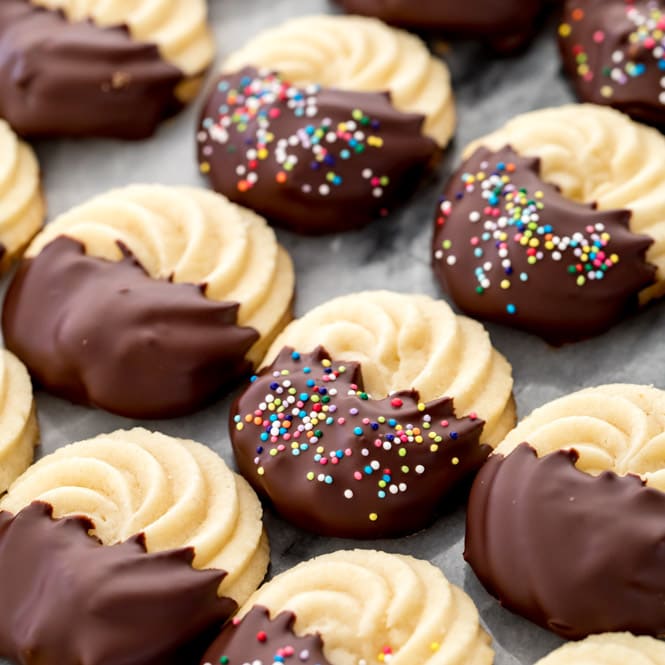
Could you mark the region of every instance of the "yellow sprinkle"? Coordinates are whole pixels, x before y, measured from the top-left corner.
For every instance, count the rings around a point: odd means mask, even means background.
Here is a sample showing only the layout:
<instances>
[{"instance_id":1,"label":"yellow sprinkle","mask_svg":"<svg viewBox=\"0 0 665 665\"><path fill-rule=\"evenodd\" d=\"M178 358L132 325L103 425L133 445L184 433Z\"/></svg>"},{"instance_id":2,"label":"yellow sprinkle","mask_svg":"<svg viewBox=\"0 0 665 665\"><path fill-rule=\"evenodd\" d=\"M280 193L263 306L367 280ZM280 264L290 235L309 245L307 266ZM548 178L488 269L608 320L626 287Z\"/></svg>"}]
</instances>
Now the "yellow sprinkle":
<instances>
[{"instance_id":1,"label":"yellow sprinkle","mask_svg":"<svg viewBox=\"0 0 665 665\"><path fill-rule=\"evenodd\" d=\"M329 368L332 364L330 360L328 359L323 359L322 362L322 366L326 368Z\"/></svg>"},{"instance_id":2,"label":"yellow sprinkle","mask_svg":"<svg viewBox=\"0 0 665 665\"><path fill-rule=\"evenodd\" d=\"M533 248L535 248L539 246L540 244L540 242L538 238L532 238L529 242L529 246Z\"/></svg>"},{"instance_id":3,"label":"yellow sprinkle","mask_svg":"<svg viewBox=\"0 0 665 665\"><path fill-rule=\"evenodd\" d=\"M271 449L269 454L273 457L277 455L278 454L278 450L276 449Z\"/></svg>"},{"instance_id":4,"label":"yellow sprinkle","mask_svg":"<svg viewBox=\"0 0 665 665\"><path fill-rule=\"evenodd\" d=\"M424 403L420 402L417 407L419 412L420 410L421 412L425 410L426 406Z\"/></svg>"},{"instance_id":5,"label":"yellow sprinkle","mask_svg":"<svg viewBox=\"0 0 665 665\"><path fill-rule=\"evenodd\" d=\"M613 95L613 90L611 86L605 85L600 88L600 92L603 97L606 98L611 98Z\"/></svg>"},{"instance_id":6,"label":"yellow sprinkle","mask_svg":"<svg viewBox=\"0 0 665 665\"><path fill-rule=\"evenodd\" d=\"M257 156L259 160L264 160L268 157L268 153L267 149L263 148L262 148L257 151Z\"/></svg>"},{"instance_id":7,"label":"yellow sprinkle","mask_svg":"<svg viewBox=\"0 0 665 665\"><path fill-rule=\"evenodd\" d=\"M577 69L578 73L580 76L584 76L589 73L589 66L586 64L580 64Z\"/></svg>"},{"instance_id":8,"label":"yellow sprinkle","mask_svg":"<svg viewBox=\"0 0 665 665\"><path fill-rule=\"evenodd\" d=\"M576 282L578 286L582 286L586 283L586 279L584 276L580 275L577 279Z\"/></svg>"},{"instance_id":9,"label":"yellow sprinkle","mask_svg":"<svg viewBox=\"0 0 665 665\"><path fill-rule=\"evenodd\" d=\"M456 457L453 457L451 461L454 466L458 465L460 460Z\"/></svg>"},{"instance_id":10,"label":"yellow sprinkle","mask_svg":"<svg viewBox=\"0 0 665 665\"><path fill-rule=\"evenodd\" d=\"M432 452L436 452L439 450L439 446L436 444L432 444L430 447L430 451Z\"/></svg>"},{"instance_id":11,"label":"yellow sprinkle","mask_svg":"<svg viewBox=\"0 0 665 665\"><path fill-rule=\"evenodd\" d=\"M402 466L401 469L402 473L407 474L408 474L410 470L408 466Z\"/></svg>"},{"instance_id":12,"label":"yellow sprinkle","mask_svg":"<svg viewBox=\"0 0 665 665\"><path fill-rule=\"evenodd\" d=\"M559 26L559 35L564 38L565 38L569 37L572 31L571 25L564 23Z\"/></svg>"},{"instance_id":13,"label":"yellow sprinkle","mask_svg":"<svg viewBox=\"0 0 665 665\"><path fill-rule=\"evenodd\" d=\"M259 467L257 470L257 474L260 476L263 476L265 472L263 467Z\"/></svg>"},{"instance_id":14,"label":"yellow sprinkle","mask_svg":"<svg viewBox=\"0 0 665 665\"><path fill-rule=\"evenodd\" d=\"M369 516L370 521L374 521L373 522L378 520L378 515L375 513L370 513Z\"/></svg>"},{"instance_id":15,"label":"yellow sprinkle","mask_svg":"<svg viewBox=\"0 0 665 665\"><path fill-rule=\"evenodd\" d=\"M619 262L619 257L617 254L613 254L610 256L610 260L615 264Z\"/></svg>"},{"instance_id":16,"label":"yellow sprinkle","mask_svg":"<svg viewBox=\"0 0 665 665\"><path fill-rule=\"evenodd\" d=\"M210 172L211 168L209 162L202 162L200 165L200 169L201 173L206 174Z\"/></svg>"},{"instance_id":17,"label":"yellow sprinkle","mask_svg":"<svg viewBox=\"0 0 665 665\"><path fill-rule=\"evenodd\" d=\"M509 280L502 280L500 284L501 288L505 290L509 289L511 285Z\"/></svg>"},{"instance_id":18,"label":"yellow sprinkle","mask_svg":"<svg viewBox=\"0 0 665 665\"><path fill-rule=\"evenodd\" d=\"M236 426L236 430L238 431L242 431L244 428L244 424L242 423L237 423Z\"/></svg>"},{"instance_id":19,"label":"yellow sprinkle","mask_svg":"<svg viewBox=\"0 0 665 665\"><path fill-rule=\"evenodd\" d=\"M325 449L323 446L319 446L318 448L317 446L316 452L320 454L324 453Z\"/></svg>"},{"instance_id":20,"label":"yellow sprinkle","mask_svg":"<svg viewBox=\"0 0 665 665\"><path fill-rule=\"evenodd\" d=\"M312 471L308 472L306 476L307 480L311 481L314 480L315 475Z\"/></svg>"},{"instance_id":21,"label":"yellow sprinkle","mask_svg":"<svg viewBox=\"0 0 665 665\"><path fill-rule=\"evenodd\" d=\"M437 642L433 642L430 644L430 648L432 652L435 652L439 650L440 648L440 644Z\"/></svg>"}]
</instances>

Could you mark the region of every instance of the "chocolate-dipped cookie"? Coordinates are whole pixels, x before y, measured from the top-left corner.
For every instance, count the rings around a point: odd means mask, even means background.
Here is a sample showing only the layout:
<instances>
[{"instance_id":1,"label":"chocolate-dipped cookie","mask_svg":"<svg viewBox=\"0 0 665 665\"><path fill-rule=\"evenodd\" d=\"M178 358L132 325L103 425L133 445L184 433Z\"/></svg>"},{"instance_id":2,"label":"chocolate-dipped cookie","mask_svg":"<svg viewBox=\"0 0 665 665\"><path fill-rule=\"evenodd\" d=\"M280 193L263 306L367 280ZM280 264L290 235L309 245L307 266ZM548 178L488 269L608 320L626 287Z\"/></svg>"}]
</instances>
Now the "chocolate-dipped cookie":
<instances>
[{"instance_id":1,"label":"chocolate-dipped cookie","mask_svg":"<svg viewBox=\"0 0 665 665\"><path fill-rule=\"evenodd\" d=\"M0 4L0 113L19 134L26 136L97 136L137 139L149 136L163 119L177 111L195 96L214 53L212 36L206 22L207 8L204 0L176 0L166 3L151 3L145 0L128 4L96 0L82 4L73 0L3 0Z\"/></svg>"},{"instance_id":2,"label":"chocolate-dipped cookie","mask_svg":"<svg viewBox=\"0 0 665 665\"><path fill-rule=\"evenodd\" d=\"M500 600L503 606L571 640L595 633L626 631L657 636L665 634L665 608L662 601L665 590L663 542L665 535L665 487L663 463L665 392L646 386L620 384L591 388L556 400L534 411L498 446L476 478L471 493L468 510L465 557L488 590Z\"/></svg>"},{"instance_id":3,"label":"chocolate-dipped cookie","mask_svg":"<svg viewBox=\"0 0 665 665\"><path fill-rule=\"evenodd\" d=\"M431 563L410 557L371 550L336 551L307 561L277 576L260 588L240 610L231 623L227 624L201 661L201 665L271 665L278 663L312 665L378 665L391 662L420 665L492 665L494 658L489 636L480 625L477 608L463 590L452 584Z\"/></svg>"},{"instance_id":4,"label":"chocolate-dipped cookie","mask_svg":"<svg viewBox=\"0 0 665 665\"><path fill-rule=\"evenodd\" d=\"M85 515L95 525L91 532L106 545L116 545L142 532L148 552L154 553L177 548L190 548L194 551L193 566L198 569L221 569L226 572L218 593L241 604L255 591L265 576L269 560L267 537L263 529L261 505L256 495L244 479L231 471L219 456L203 444L136 428L128 431L116 431L62 447L30 466L12 485L0 501L0 509L16 514L35 500L52 504L56 517Z\"/></svg>"},{"instance_id":5,"label":"chocolate-dipped cookie","mask_svg":"<svg viewBox=\"0 0 665 665\"><path fill-rule=\"evenodd\" d=\"M41 386L72 401L93 405L121 415L140 418L171 417L195 411L250 374L272 340L289 319L294 286L293 264L263 219L217 195L202 190L156 186L134 186L104 194L54 220L32 243L11 284L4 305L2 321L6 346L20 357Z\"/></svg>"},{"instance_id":6,"label":"chocolate-dipped cookie","mask_svg":"<svg viewBox=\"0 0 665 665\"><path fill-rule=\"evenodd\" d=\"M563 20L559 27L559 44L565 70L579 98L583 101L612 106L638 120L660 126L665 126L665 3L661 0L566 0Z\"/></svg>"},{"instance_id":7,"label":"chocolate-dipped cookie","mask_svg":"<svg viewBox=\"0 0 665 665\"><path fill-rule=\"evenodd\" d=\"M480 146L451 178L438 205L433 240L433 269L442 286L462 310L478 318L500 322L533 332L554 343L573 341L603 332L637 306L639 292L654 282L656 269L646 262L645 254L653 242L652 238L634 234L629 230L630 212L626 210L597 210L595 205L580 204L562 196L559 189L541 180L539 158L522 158L508 146L495 152Z\"/></svg>"},{"instance_id":8,"label":"chocolate-dipped cookie","mask_svg":"<svg viewBox=\"0 0 665 665\"><path fill-rule=\"evenodd\" d=\"M214 188L235 201L255 209L273 222L301 233L318 234L349 230L385 215L409 194L438 149L446 146L454 133L455 111L449 71L443 62L431 55L422 41L407 32L391 28L376 19L339 16L303 16L264 31L229 56L203 110L198 132L198 149L201 172L209 176Z\"/></svg>"},{"instance_id":9,"label":"chocolate-dipped cookie","mask_svg":"<svg viewBox=\"0 0 665 665\"><path fill-rule=\"evenodd\" d=\"M365 224L388 213L417 181L436 151L436 144L422 133L424 116L404 113L394 107L387 93L364 93L317 86L299 87L292 85L276 74L245 67L241 72L221 74L202 112L198 136L198 154L201 171L209 176L214 189L239 203L255 210L275 223L300 233L313 235L348 230Z\"/></svg>"},{"instance_id":10,"label":"chocolate-dipped cookie","mask_svg":"<svg viewBox=\"0 0 665 665\"><path fill-rule=\"evenodd\" d=\"M480 444L483 422L474 414L466 418L456 417L452 399L446 397L424 404L416 391L397 392L379 401L365 392L360 363L334 361L322 347L304 355L285 347L270 366L261 370L231 408L231 439L239 469L261 495L266 496L283 516L300 527L323 535L362 538L394 537L415 531L430 523L441 507L442 499L480 468L491 448Z\"/></svg>"},{"instance_id":11,"label":"chocolate-dipped cookie","mask_svg":"<svg viewBox=\"0 0 665 665\"><path fill-rule=\"evenodd\" d=\"M470 0L463 2L452 0L421 0L414 2L407 0L337 0L349 12L369 16L375 16L390 23L407 27L465 37L480 38L499 51L510 51L521 47L530 40L535 30L538 18L547 4L547 0L502 0L489 2L485 0Z\"/></svg>"},{"instance_id":12,"label":"chocolate-dipped cookie","mask_svg":"<svg viewBox=\"0 0 665 665\"><path fill-rule=\"evenodd\" d=\"M485 147L495 152L509 145L520 157L535 157L540 159L540 176L544 182L559 187L564 197L578 203L596 204L598 211L626 210L630 212L628 223L631 232L654 239L646 253L646 260L657 267L654 281L639 292L640 305L665 294L665 180L662 176L662 165L665 159L665 137L655 129L632 120L615 109L591 104L572 104L566 106L539 110L517 116L496 131L478 139L465 149L464 156L468 159L478 147Z\"/></svg>"},{"instance_id":13,"label":"chocolate-dipped cookie","mask_svg":"<svg viewBox=\"0 0 665 665\"><path fill-rule=\"evenodd\" d=\"M217 588L225 573L221 571L195 571L191 565L194 554L192 548L147 555L143 536L139 535L121 544L106 548L87 532L95 525L84 517L53 520L51 505L35 502L16 515L0 511L0 591L3 601L0 607L0 655L22 665L168 665L195 661L201 654L201 639L231 615L237 607L233 600L218 597Z\"/></svg>"}]
</instances>

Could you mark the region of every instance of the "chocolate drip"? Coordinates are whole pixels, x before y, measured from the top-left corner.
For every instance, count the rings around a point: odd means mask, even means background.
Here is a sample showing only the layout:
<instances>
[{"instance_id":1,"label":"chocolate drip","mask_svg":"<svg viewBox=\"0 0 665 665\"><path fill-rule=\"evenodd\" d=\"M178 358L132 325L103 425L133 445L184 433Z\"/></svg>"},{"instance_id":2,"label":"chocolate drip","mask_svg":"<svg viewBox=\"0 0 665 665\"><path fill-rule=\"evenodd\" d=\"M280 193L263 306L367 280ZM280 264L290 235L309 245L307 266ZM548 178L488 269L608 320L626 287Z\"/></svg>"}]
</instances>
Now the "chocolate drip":
<instances>
[{"instance_id":1,"label":"chocolate drip","mask_svg":"<svg viewBox=\"0 0 665 665\"><path fill-rule=\"evenodd\" d=\"M378 17L387 22L403 26L469 37L485 37L496 49L508 51L521 47L530 39L535 31L538 18L547 4L547 0L468 0L464 3L453 0L419 0L415 3L411 0L338 0L347 11L363 15Z\"/></svg>"},{"instance_id":2,"label":"chocolate drip","mask_svg":"<svg viewBox=\"0 0 665 665\"><path fill-rule=\"evenodd\" d=\"M256 605L241 620L234 619L225 626L219 636L206 652L201 662L202 665L243 665L248 662L257 665L272 665L276 662L293 662L299 665L331 665L323 653L323 642L320 635L306 635L302 637L295 634L293 628L296 617L292 612L283 612L271 621L269 609Z\"/></svg>"},{"instance_id":3,"label":"chocolate drip","mask_svg":"<svg viewBox=\"0 0 665 665\"><path fill-rule=\"evenodd\" d=\"M508 146L495 153L481 147L461 166L448 183L438 209L433 240L433 268L441 284L461 309L475 317L514 326L535 333L556 344L575 341L601 333L637 307L638 292L654 282L656 268L645 261L646 252L654 239L628 231L631 212L619 210L597 211L594 206L578 204L563 197L555 187L541 181L539 159L520 157Z\"/></svg>"},{"instance_id":4,"label":"chocolate drip","mask_svg":"<svg viewBox=\"0 0 665 665\"><path fill-rule=\"evenodd\" d=\"M489 592L498 598L503 606L568 639L578 639L592 633L623 631L658 636L665 634L665 493L648 487L636 476L621 477L610 471L594 477L575 469L577 452L559 451L540 458L528 444L522 444L508 456L492 455L477 476L471 492L468 510L465 557Z\"/></svg>"},{"instance_id":5,"label":"chocolate drip","mask_svg":"<svg viewBox=\"0 0 665 665\"><path fill-rule=\"evenodd\" d=\"M665 28L665 3L659 0L567 0L564 11L564 19L559 28L559 44L565 70L572 82L577 95L583 101L613 107L641 121L665 127L665 54L662 47L662 35Z\"/></svg>"},{"instance_id":6,"label":"chocolate drip","mask_svg":"<svg viewBox=\"0 0 665 665\"><path fill-rule=\"evenodd\" d=\"M255 329L237 326L238 304L212 301L203 296L203 287L151 278L126 249L123 261L113 262L86 256L80 242L60 236L35 257L22 262L8 291L4 306L2 324L6 346L24 362L35 379L46 389L75 402L87 403L124 416L142 418L171 417L192 412L251 372L251 364L244 356L259 336Z\"/></svg>"},{"instance_id":7,"label":"chocolate drip","mask_svg":"<svg viewBox=\"0 0 665 665\"><path fill-rule=\"evenodd\" d=\"M106 547L87 534L94 526L90 520L81 517L52 520L52 506L35 502L14 516L6 511L0 513L0 655L22 665L177 665L198 660L202 651L197 644L202 634L215 629L236 610L235 601L217 597L217 589L226 573L216 570L195 571L191 566L194 555L192 548L152 554L146 553L144 536L139 535L122 544Z\"/></svg>"},{"instance_id":8,"label":"chocolate drip","mask_svg":"<svg viewBox=\"0 0 665 665\"><path fill-rule=\"evenodd\" d=\"M364 392L360 364L335 361L319 346L312 354L299 354L286 347L271 366L261 371L231 409L231 439L239 469L259 493L269 498L282 515L304 529L328 536L367 538L393 537L421 529L433 520L448 493L476 472L491 449L479 443L483 422L475 416L456 418L451 398L445 397L423 405L415 391L400 392L376 401Z\"/></svg>"},{"instance_id":9,"label":"chocolate drip","mask_svg":"<svg viewBox=\"0 0 665 665\"><path fill-rule=\"evenodd\" d=\"M343 231L366 224L387 213L392 206L402 202L434 155L437 145L422 134L423 116L403 113L394 108L388 94L362 93L317 87L298 88L283 81L276 75L246 68L235 74L225 74L218 80L203 110L198 135L198 154L202 172L209 175L214 189L236 202L257 211L275 223L301 233L312 235Z\"/></svg>"},{"instance_id":10,"label":"chocolate drip","mask_svg":"<svg viewBox=\"0 0 665 665\"><path fill-rule=\"evenodd\" d=\"M185 79L183 72L163 59L156 45L134 41L125 27L99 28L89 21L69 22L62 12L49 10L33 5L27 0L1 0L0 5L0 113L19 134L26 136L97 136L140 139L151 135L160 121L179 110L182 105L175 96L175 87Z\"/></svg>"}]
</instances>

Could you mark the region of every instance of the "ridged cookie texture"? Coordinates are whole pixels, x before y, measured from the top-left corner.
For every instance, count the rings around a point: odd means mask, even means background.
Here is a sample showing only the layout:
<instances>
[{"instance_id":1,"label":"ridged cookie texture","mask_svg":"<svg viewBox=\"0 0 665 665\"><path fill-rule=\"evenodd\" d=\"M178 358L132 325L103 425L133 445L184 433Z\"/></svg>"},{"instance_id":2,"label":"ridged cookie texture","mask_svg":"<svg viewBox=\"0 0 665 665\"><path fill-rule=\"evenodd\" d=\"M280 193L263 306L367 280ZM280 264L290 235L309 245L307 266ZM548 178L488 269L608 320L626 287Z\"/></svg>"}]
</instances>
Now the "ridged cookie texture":
<instances>
[{"instance_id":1,"label":"ridged cookie texture","mask_svg":"<svg viewBox=\"0 0 665 665\"><path fill-rule=\"evenodd\" d=\"M475 478L468 505L465 557L487 589L501 601L502 605L571 640L597 633L624 631L655 636L665 635L665 611L662 600L665 589L665 558L662 547L665 531L665 391L648 386L616 384L590 388L556 400L533 411L498 446Z\"/></svg>"},{"instance_id":2,"label":"ridged cookie texture","mask_svg":"<svg viewBox=\"0 0 665 665\"><path fill-rule=\"evenodd\" d=\"M446 303L423 295L411 295L385 291L372 291L339 297L320 305L290 324L274 342L263 361L263 366L269 365L286 345L302 353L311 351L322 345L334 360L358 361L361 365L366 391L375 399L400 391L413 389L419 392L421 401L428 402L444 396L453 398L457 415L473 413L487 422L480 441L495 446L515 424L515 408L512 396L512 370L506 359L493 348L488 334L482 325L468 318L457 316Z\"/></svg>"},{"instance_id":3,"label":"ridged cookie texture","mask_svg":"<svg viewBox=\"0 0 665 665\"><path fill-rule=\"evenodd\" d=\"M579 202L597 203L600 210L627 209L632 213L629 225L633 232L650 236L654 241L645 258L658 267L657 283L641 292L641 299L645 301L665 294L665 180L661 177L665 166L665 137L656 130L631 120L628 116L609 108L582 104L535 111L515 117L500 129L473 142L465 151L467 158L481 145L496 151L508 145L523 155L541 158L541 179L561 187L563 195Z\"/></svg>"},{"instance_id":4,"label":"ridged cookie texture","mask_svg":"<svg viewBox=\"0 0 665 665\"><path fill-rule=\"evenodd\" d=\"M239 50L231 54L223 64L223 71L235 71L251 65L272 70L296 85L314 84L363 92L390 92L395 106L399 111L422 114L426 117L424 132L443 147L448 143L454 131L456 118L449 71L444 63L431 55L421 40L407 32L389 27L377 19L359 17L314 15L293 19L258 34Z\"/></svg>"},{"instance_id":5,"label":"ridged cookie texture","mask_svg":"<svg viewBox=\"0 0 665 665\"><path fill-rule=\"evenodd\" d=\"M54 505L54 516L85 515L95 523L95 534L107 545L124 541L137 533L144 533L148 552L153 552L188 547L195 548L194 568L220 568L228 573L218 591L242 604L263 580L269 561L268 541L262 525L262 509L257 497L245 481L231 471L217 454L202 444L189 440L179 439L137 428L129 431L118 431L68 445L43 458L17 479L0 502L0 508L16 513L33 501L40 500Z\"/></svg>"},{"instance_id":6,"label":"ridged cookie texture","mask_svg":"<svg viewBox=\"0 0 665 665\"><path fill-rule=\"evenodd\" d=\"M84 21L90 19L96 26L105 27L126 25L134 39L157 45L163 57L183 71L188 76L199 76L213 60L215 48L212 33L207 23L207 6L205 0L170 0L166 2L157 2L150 0L29 0L34 4L53 10L62 10L70 21Z\"/></svg>"},{"instance_id":7,"label":"ridged cookie texture","mask_svg":"<svg viewBox=\"0 0 665 665\"><path fill-rule=\"evenodd\" d=\"M39 432L30 378L26 369L14 355L4 349L0 349L0 492L4 492L15 479L28 468L33 459L34 449L38 442Z\"/></svg>"},{"instance_id":8,"label":"ridged cookie texture","mask_svg":"<svg viewBox=\"0 0 665 665\"><path fill-rule=\"evenodd\" d=\"M612 633L592 636L580 642L566 644L537 662L535 665L665 665L665 646L663 642L650 637L637 637L628 633Z\"/></svg>"},{"instance_id":9,"label":"ridged cookie texture","mask_svg":"<svg viewBox=\"0 0 665 665\"><path fill-rule=\"evenodd\" d=\"M440 571L429 563L411 557L370 550L337 551L307 561L279 575L256 592L239 612L238 617L243 618L255 605L266 607L274 617L283 612L295 613L295 629L297 635L320 633L325 656L331 665L378 665L389 660L394 665L491 665L494 656L489 637L480 625L478 612L471 599L459 588L449 582Z\"/></svg>"},{"instance_id":10,"label":"ridged cookie texture","mask_svg":"<svg viewBox=\"0 0 665 665\"><path fill-rule=\"evenodd\" d=\"M103 194L59 216L36 237L26 252L26 258L34 257L48 244L61 235L83 242L87 255L118 262L123 256L119 243L126 247L151 277L181 283L203 284L207 298L214 301L239 302L238 325L251 327L259 332L260 338L248 355L253 362L258 362L274 337L289 319L295 281L292 261L262 217L230 202L222 196L197 188L154 185L134 185Z\"/></svg>"},{"instance_id":11,"label":"ridged cookie texture","mask_svg":"<svg viewBox=\"0 0 665 665\"><path fill-rule=\"evenodd\" d=\"M6 269L12 259L19 255L42 226L46 213L45 203L41 190L39 164L32 148L20 140L5 121L0 118L0 270Z\"/></svg>"},{"instance_id":12,"label":"ridged cookie texture","mask_svg":"<svg viewBox=\"0 0 665 665\"><path fill-rule=\"evenodd\" d=\"M5 344L26 364L34 379L45 389L71 401L95 406L129 418L165 418L189 414L218 398L249 374L277 333L290 321L295 277L291 260L263 219L216 194L195 188L136 185L101 195L58 217L33 241L10 286L4 304L2 321Z\"/></svg>"}]
</instances>

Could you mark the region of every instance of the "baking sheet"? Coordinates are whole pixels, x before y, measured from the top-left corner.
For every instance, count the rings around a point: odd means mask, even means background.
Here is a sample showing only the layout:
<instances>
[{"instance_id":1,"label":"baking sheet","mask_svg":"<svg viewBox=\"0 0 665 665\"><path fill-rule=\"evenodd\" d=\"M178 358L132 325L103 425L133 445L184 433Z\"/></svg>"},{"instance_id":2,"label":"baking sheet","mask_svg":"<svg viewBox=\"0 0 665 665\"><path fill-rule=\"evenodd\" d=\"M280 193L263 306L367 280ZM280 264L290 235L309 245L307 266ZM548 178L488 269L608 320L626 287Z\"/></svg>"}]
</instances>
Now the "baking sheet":
<instances>
[{"instance_id":1,"label":"baking sheet","mask_svg":"<svg viewBox=\"0 0 665 665\"><path fill-rule=\"evenodd\" d=\"M293 256L298 271L297 316L330 297L358 290L382 288L441 296L428 265L433 210L444 179L458 161L460 151L468 141L500 125L517 113L572 101L572 95L562 77L554 38L556 23L553 19L530 49L520 57L492 58L477 44L436 45L445 52L453 74L459 114L457 137L438 170L401 211L363 230L336 237L304 238L279 231L280 239ZM488 326L495 344L513 364L516 397L521 417L548 400L586 386L615 382L645 383L665 387L665 346L661 343L665 306L657 304L596 339L555 350L536 338L498 326ZM194 158L194 135L199 102L162 127L153 139L136 144L107 141L45 141L36 145L43 168L50 218L106 189L135 182L204 185ZM310 557L345 547L376 547L428 559L441 568L450 580L466 589L478 606L484 623L494 638L497 665L530 665L561 642L558 638L505 611L484 591L463 559L464 509L455 506L431 528L408 538L371 542L322 539L294 529L266 510L266 520L272 547L272 575ZM132 421L73 405L42 393L37 396L42 435L41 456L67 443L136 424L204 442L233 464L227 430L229 398L192 417L166 421ZM258 30L295 15L334 11L326 0L210 0L210 10L221 55L237 47Z\"/></svg>"}]
</instances>

